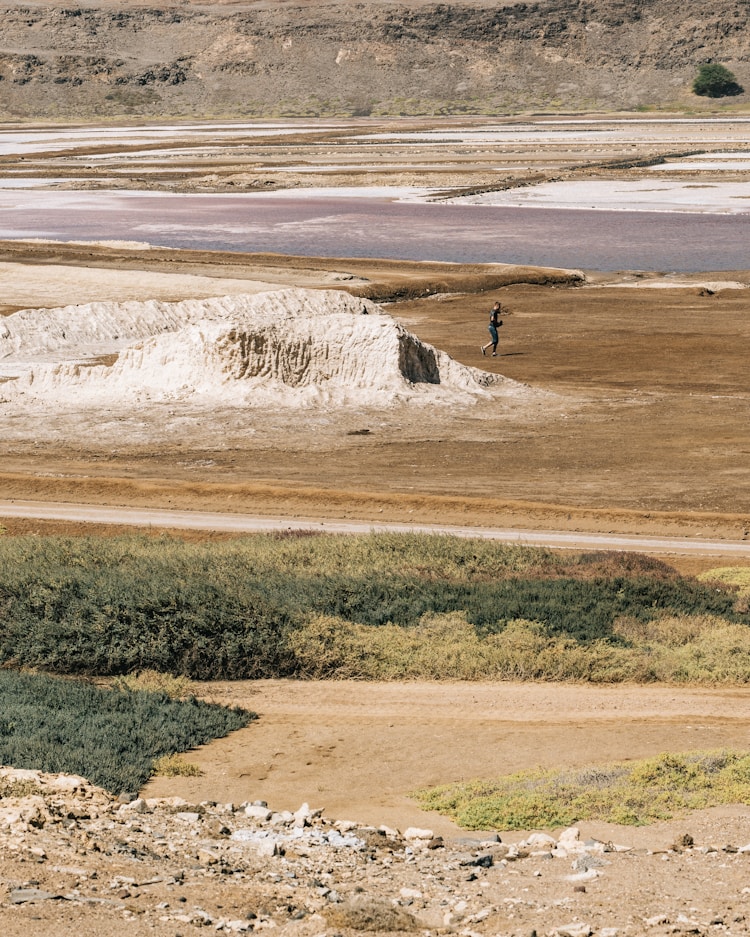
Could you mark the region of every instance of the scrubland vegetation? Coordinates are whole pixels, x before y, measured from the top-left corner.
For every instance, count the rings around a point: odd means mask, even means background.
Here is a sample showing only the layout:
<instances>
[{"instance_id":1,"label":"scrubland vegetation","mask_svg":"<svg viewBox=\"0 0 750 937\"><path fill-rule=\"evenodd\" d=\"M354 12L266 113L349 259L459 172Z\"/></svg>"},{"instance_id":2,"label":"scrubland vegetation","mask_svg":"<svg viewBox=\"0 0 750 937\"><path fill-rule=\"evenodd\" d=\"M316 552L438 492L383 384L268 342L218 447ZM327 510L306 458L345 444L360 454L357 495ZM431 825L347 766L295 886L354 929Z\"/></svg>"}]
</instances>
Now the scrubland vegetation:
<instances>
[{"instance_id":1,"label":"scrubland vegetation","mask_svg":"<svg viewBox=\"0 0 750 937\"><path fill-rule=\"evenodd\" d=\"M597 820L630 825L640 825L672 818L689 810L750 801L750 753L735 751L704 751L677 754L665 753L653 758L579 769L526 771L493 780L481 780L446 786L418 792L416 796L422 806L448 815L467 829L530 829L563 826L582 820Z\"/></svg>"},{"instance_id":2,"label":"scrubland vegetation","mask_svg":"<svg viewBox=\"0 0 750 937\"><path fill-rule=\"evenodd\" d=\"M46 771L78 774L113 792L137 791L151 775L156 759L200 745L248 724L255 717L251 713L198 701L193 697L180 702L163 693L98 688L87 682L0 670L0 764Z\"/></svg>"},{"instance_id":3,"label":"scrubland vegetation","mask_svg":"<svg viewBox=\"0 0 750 937\"><path fill-rule=\"evenodd\" d=\"M632 554L582 554L571 558L545 550L434 536L378 535L358 537L266 535L208 545L150 538L80 539L24 537L0 539L0 661L7 667L32 667L52 673L115 676L150 670L203 680L278 677L377 679L519 679L615 682L628 680L744 684L750 680L750 612L743 588L724 572L706 583L679 575L665 563Z\"/></svg>"},{"instance_id":4,"label":"scrubland vegetation","mask_svg":"<svg viewBox=\"0 0 750 937\"><path fill-rule=\"evenodd\" d=\"M78 773L111 790L137 790L152 773L191 774L200 769L176 754L249 723L252 714L197 702L189 680L273 677L377 679L517 679L616 682L627 681L741 685L750 681L750 569L719 569L698 579L682 576L665 563L634 554L570 554L437 536L279 534L206 544L147 537L94 538L0 537L0 735L0 764ZM463 826L511 828L557 825L588 817L638 823L666 817L676 810L748 798L750 756L731 753L694 754L557 774L539 772L421 794L425 806L452 814ZM27 673L31 669L59 675L115 678L109 690L84 681Z\"/></svg>"},{"instance_id":5,"label":"scrubland vegetation","mask_svg":"<svg viewBox=\"0 0 750 937\"><path fill-rule=\"evenodd\" d=\"M595 682L646 681L739 684L750 682L750 613L743 589L724 574L705 582L682 576L661 561L631 554L583 554L571 557L544 550L435 536L375 535L358 537L265 535L207 545L149 538L82 539L22 537L0 539L0 662L7 667L30 667L58 674L118 676L148 670L201 680L277 677L381 679L417 678L570 680Z\"/></svg>"}]
</instances>

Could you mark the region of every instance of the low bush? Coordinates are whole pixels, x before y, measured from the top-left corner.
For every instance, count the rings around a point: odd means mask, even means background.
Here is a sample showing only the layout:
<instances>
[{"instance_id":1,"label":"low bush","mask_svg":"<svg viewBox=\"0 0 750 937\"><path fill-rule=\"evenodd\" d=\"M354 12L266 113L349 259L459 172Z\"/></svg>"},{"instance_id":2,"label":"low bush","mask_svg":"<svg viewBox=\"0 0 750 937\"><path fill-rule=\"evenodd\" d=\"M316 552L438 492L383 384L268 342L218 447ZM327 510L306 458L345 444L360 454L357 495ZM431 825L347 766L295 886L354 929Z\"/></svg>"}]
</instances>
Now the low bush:
<instances>
[{"instance_id":1,"label":"low bush","mask_svg":"<svg viewBox=\"0 0 750 937\"><path fill-rule=\"evenodd\" d=\"M185 758L177 754L165 755L155 760L152 767L154 776L171 777L194 777L201 776L203 772L198 765L187 761Z\"/></svg>"},{"instance_id":2,"label":"low bush","mask_svg":"<svg viewBox=\"0 0 750 937\"><path fill-rule=\"evenodd\" d=\"M77 774L112 792L137 791L150 776L156 759L195 747L247 725L256 716L249 712L201 702L193 698L180 702L160 693L102 689L78 680L0 671L0 764L37 769L47 772Z\"/></svg>"},{"instance_id":3,"label":"low bush","mask_svg":"<svg viewBox=\"0 0 750 937\"><path fill-rule=\"evenodd\" d=\"M731 587L736 591L736 597L734 608L738 613L750 613L750 567L722 567L704 572L697 577L699 581L706 583L715 583Z\"/></svg>"},{"instance_id":4,"label":"low bush","mask_svg":"<svg viewBox=\"0 0 750 937\"><path fill-rule=\"evenodd\" d=\"M673 666L634 652L653 622L696 617L738 629L722 632L721 642L742 646L750 615L733 586L682 577L662 562L631 554L586 554L566 558L549 551L447 537L387 534L357 537L268 535L210 544L190 544L170 539L122 538L106 539L0 537L0 665L30 667L63 674L124 676L152 671L200 680L300 676L380 676L533 677L547 679L663 679ZM447 628L437 635L434 623L443 619L462 623L451 639ZM740 662L733 662L722 679L745 682ZM684 673L694 672L700 661L686 659ZM720 670L718 656L700 679Z\"/></svg>"},{"instance_id":5,"label":"low bush","mask_svg":"<svg viewBox=\"0 0 750 937\"><path fill-rule=\"evenodd\" d=\"M720 567L703 572L696 578L702 582L712 582L725 584L736 587L739 593L745 595L750 595L750 566L743 567Z\"/></svg>"},{"instance_id":6,"label":"low bush","mask_svg":"<svg viewBox=\"0 0 750 937\"><path fill-rule=\"evenodd\" d=\"M195 695L193 682L184 676L175 676L152 670L147 670L125 675L115 678L114 687L118 689L135 691L140 690L149 692L162 693L174 699L182 699Z\"/></svg>"},{"instance_id":7,"label":"low bush","mask_svg":"<svg viewBox=\"0 0 750 937\"><path fill-rule=\"evenodd\" d=\"M642 825L671 818L691 810L732 803L750 804L750 753L734 751L697 751L680 754L665 753L654 758L577 769L526 771L493 780L480 780L416 792L415 796L423 809L440 811L467 829L523 830L567 826L583 820L596 820L621 824Z\"/></svg>"},{"instance_id":8,"label":"low bush","mask_svg":"<svg viewBox=\"0 0 750 937\"><path fill-rule=\"evenodd\" d=\"M742 685L750 683L750 629L708 616L669 617L649 622L626 618L615 621L614 632L628 639L622 643L601 640L582 643L569 636L553 634L543 623L517 619L507 622L501 632L481 635L467 620L464 612L426 616L414 627L362 625L330 616L315 616L289 635L290 647L296 659L298 676L309 678L391 680L395 679L524 680L602 683L651 682Z\"/></svg>"}]
</instances>

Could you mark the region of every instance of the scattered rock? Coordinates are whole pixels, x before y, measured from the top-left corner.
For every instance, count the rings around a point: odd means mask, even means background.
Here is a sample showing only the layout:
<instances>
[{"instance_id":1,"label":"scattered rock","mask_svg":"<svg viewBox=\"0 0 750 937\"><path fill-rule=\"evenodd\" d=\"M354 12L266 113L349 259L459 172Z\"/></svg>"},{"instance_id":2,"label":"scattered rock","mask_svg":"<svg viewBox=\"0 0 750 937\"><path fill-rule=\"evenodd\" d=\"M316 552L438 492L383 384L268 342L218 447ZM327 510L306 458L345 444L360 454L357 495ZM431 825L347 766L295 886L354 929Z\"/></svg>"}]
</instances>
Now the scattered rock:
<instances>
[{"instance_id":1,"label":"scattered rock","mask_svg":"<svg viewBox=\"0 0 750 937\"><path fill-rule=\"evenodd\" d=\"M676 851L680 851L683 849L692 847L694 844L694 840L691 834L685 833L676 839L672 847Z\"/></svg>"},{"instance_id":2,"label":"scattered rock","mask_svg":"<svg viewBox=\"0 0 750 937\"><path fill-rule=\"evenodd\" d=\"M415 917L405 909L395 906L384 900L361 896L356 897L326 912L325 916L329 926L335 928L350 928L357 931L374 932L406 932L418 930L418 923Z\"/></svg>"},{"instance_id":3,"label":"scattered rock","mask_svg":"<svg viewBox=\"0 0 750 937\"><path fill-rule=\"evenodd\" d=\"M562 832L557 839L541 831L515 843L502 843L482 837L440 838L430 829L410 828L403 835L389 827L362 827L354 821L334 821L304 803L296 812L276 811L261 801L240 804L191 803L180 798L136 798L126 803L78 779L52 778L37 772L25 775L28 796L0 800L0 899L0 933L4 933L4 916L20 906L37 904L40 917L49 903L64 903L65 915L101 908L145 921L157 937L188 936L186 928L201 927L228 934L277 930L279 937L314 937L326 933L430 930L434 933L456 932L461 937L491 937L496 934L615 937L619 933L633 933L632 912L620 899L625 875L637 883L642 932L705 933L710 926L741 932L742 916L736 908L747 892L747 856L739 850L691 845L681 835L674 842L688 852L683 860L672 851L622 848L591 838L582 839L576 827ZM693 885L703 864L712 891L723 888L726 898L699 912L700 900L691 893L689 905L676 889L681 861L690 866ZM587 919L560 923L562 913L578 906ZM79 929L80 937L105 937L98 932Z\"/></svg>"},{"instance_id":4,"label":"scattered rock","mask_svg":"<svg viewBox=\"0 0 750 937\"><path fill-rule=\"evenodd\" d=\"M272 812L267 806L263 805L250 804L245 807L244 812L247 817L262 821L270 820L272 816Z\"/></svg>"},{"instance_id":5,"label":"scattered rock","mask_svg":"<svg viewBox=\"0 0 750 937\"><path fill-rule=\"evenodd\" d=\"M19 888L11 891L9 897L11 904L20 904L50 900L56 900L62 898L61 895L48 892L35 888Z\"/></svg>"},{"instance_id":6,"label":"scattered rock","mask_svg":"<svg viewBox=\"0 0 750 937\"><path fill-rule=\"evenodd\" d=\"M593 930L589 924L585 923L573 923L557 927L553 933L558 937L589 937L593 934Z\"/></svg>"}]
</instances>

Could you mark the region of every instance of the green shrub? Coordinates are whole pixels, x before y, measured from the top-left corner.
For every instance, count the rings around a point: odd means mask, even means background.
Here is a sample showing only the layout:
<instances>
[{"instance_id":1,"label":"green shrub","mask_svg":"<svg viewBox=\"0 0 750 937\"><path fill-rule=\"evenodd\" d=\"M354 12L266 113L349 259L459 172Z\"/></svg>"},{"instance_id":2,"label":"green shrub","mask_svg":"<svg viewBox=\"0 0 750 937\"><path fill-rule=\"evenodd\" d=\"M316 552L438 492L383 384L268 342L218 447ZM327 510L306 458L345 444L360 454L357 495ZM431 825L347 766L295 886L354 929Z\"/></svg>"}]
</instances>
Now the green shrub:
<instances>
[{"instance_id":1,"label":"green shrub","mask_svg":"<svg viewBox=\"0 0 750 937\"><path fill-rule=\"evenodd\" d=\"M127 677L148 671L200 680L326 675L367 678L379 674L476 678L489 675L551 679L670 679L656 674L675 673L673 652L664 666L660 650L649 657L636 652L652 622L696 616L738 629L720 640L741 646L750 615L733 586L686 579L661 562L631 554L585 554L567 559L548 551L446 537L386 534L360 537L266 535L208 545L130 537L103 540L26 537L0 537L0 665L32 667L54 673ZM739 661L722 669L719 658L703 670L686 656L684 673L724 673L720 679L746 681ZM462 622L455 646L424 623L443 618ZM512 622L535 622L536 634L509 630Z\"/></svg>"},{"instance_id":2,"label":"green shrub","mask_svg":"<svg viewBox=\"0 0 750 937\"><path fill-rule=\"evenodd\" d=\"M714 63L700 65L698 73L693 82L693 91L696 95L714 98L737 95L743 93L743 89L738 83L734 74L723 65Z\"/></svg>"},{"instance_id":3,"label":"green shrub","mask_svg":"<svg viewBox=\"0 0 750 937\"><path fill-rule=\"evenodd\" d=\"M178 701L160 693L101 689L78 680L0 671L0 764L55 773L63 772L80 775L113 792L137 791L150 776L155 759L195 747L247 725L255 716L249 712L201 702L196 700Z\"/></svg>"},{"instance_id":4,"label":"green shrub","mask_svg":"<svg viewBox=\"0 0 750 937\"><path fill-rule=\"evenodd\" d=\"M440 811L467 829L534 829L566 826L584 820L596 820L621 824L640 825L668 819L691 810L732 803L750 804L750 753L737 751L698 751L679 754L666 753L649 759L575 769L526 771L492 780L478 780L416 792L415 796L423 809Z\"/></svg>"},{"instance_id":5,"label":"green shrub","mask_svg":"<svg viewBox=\"0 0 750 937\"><path fill-rule=\"evenodd\" d=\"M268 601L263 583L250 576L238 576L237 556L170 541L156 542L133 538L110 541L19 538L0 542L0 660L60 673L114 675L149 670L179 674L197 679L275 676L290 672L291 662L286 657L285 631L291 625L286 610Z\"/></svg>"}]
</instances>

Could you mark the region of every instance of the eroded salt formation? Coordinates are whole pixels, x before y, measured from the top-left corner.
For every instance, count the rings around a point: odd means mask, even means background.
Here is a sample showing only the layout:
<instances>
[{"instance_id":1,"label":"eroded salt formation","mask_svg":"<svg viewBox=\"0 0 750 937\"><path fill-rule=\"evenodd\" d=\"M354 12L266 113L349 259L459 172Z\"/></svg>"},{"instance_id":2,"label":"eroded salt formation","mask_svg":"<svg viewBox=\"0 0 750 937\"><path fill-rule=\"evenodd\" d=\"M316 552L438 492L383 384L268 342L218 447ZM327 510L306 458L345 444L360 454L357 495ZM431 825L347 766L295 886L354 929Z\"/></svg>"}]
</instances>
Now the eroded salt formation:
<instances>
[{"instance_id":1,"label":"eroded salt formation","mask_svg":"<svg viewBox=\"0 0 750 937\"><path fill-rule=\"evenodd\" d=\"M525 386L457 363L446 354L418 340L377 305L340 291L290 290L171 303L157 302L98 303L54 309L21 311L0 322L0 375L5 377L1 396L7 401L49 400L84 407L175 400L244 406L337 404L368 405L411 400L466 403L502 389L509 394L528 392Z\"/></svg>"}]
</instances>

